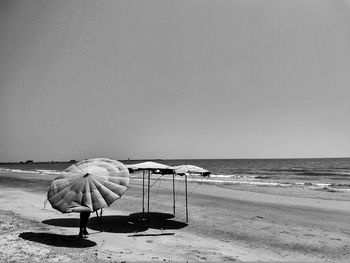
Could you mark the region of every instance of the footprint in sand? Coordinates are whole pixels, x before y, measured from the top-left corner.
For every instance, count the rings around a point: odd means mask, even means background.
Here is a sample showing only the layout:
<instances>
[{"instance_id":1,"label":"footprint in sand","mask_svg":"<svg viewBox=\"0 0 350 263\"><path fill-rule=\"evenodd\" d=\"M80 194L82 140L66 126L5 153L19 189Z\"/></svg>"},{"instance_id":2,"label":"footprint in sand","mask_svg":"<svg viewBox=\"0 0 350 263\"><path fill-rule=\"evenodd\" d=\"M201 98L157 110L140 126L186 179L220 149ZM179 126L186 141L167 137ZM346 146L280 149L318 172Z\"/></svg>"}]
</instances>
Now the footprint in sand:
<instances>
[{"instance_id":1,"label":"footprint in sand","mask_svg":"<svg viewBox=\"0 0 350 263\"><path fill-rule=\"evenodd\" d=\"M278 233L285 234L290 234L290 232L288 231L281 231Z\"/></svg>"},{"instance_id":2,"label":"footprint in sand","mask_svg":"<svg viewBox=\"0 0 350 263\"><path fill-rule=\"evenodd\" d=\"M302 236L315 237L317 235L311 234L305 234Z\"/></svg>"}]
</instances>

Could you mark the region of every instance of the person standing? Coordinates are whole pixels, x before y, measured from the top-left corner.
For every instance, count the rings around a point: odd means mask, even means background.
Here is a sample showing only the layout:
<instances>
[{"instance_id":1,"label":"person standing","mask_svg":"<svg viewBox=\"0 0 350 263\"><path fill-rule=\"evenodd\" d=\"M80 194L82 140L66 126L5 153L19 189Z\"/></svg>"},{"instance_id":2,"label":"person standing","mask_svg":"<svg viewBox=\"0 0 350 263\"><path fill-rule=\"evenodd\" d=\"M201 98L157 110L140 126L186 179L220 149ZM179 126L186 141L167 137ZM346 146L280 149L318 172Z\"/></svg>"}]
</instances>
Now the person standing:
<instances>
[{"instance_id":1,"label":"person standing","mask_svg":"<svg viewBox=\"0 0 350 263\"><path fill-rule=\"evenodd\" d=\"M90 234L87 231L87 225L91 212L87 211L83 211L81 212L80 213L80 228L78 237L83 238L88 237L86 236Z\"/></svg>"}]
</instances>

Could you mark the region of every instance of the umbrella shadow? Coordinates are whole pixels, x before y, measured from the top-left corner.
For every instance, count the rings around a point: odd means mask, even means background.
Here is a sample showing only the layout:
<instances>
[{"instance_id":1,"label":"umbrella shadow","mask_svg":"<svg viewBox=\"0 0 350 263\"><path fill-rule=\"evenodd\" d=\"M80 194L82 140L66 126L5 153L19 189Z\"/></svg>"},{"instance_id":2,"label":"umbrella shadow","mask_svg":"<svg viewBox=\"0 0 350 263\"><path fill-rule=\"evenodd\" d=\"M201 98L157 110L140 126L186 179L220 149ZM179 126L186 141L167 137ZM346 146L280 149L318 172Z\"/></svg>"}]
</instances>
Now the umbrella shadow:
<instances>
[{"instance_id":1,"label":"umbrella shadow","mask_svg":"<svg viewBox=\"0 0 350 263\"><path fill-rule=\"evenodd\" d=\"M179 221L173 220L174 216L173 214L165 213L154 212L146 213L138 212L140 213L134 213L129 215L129 216L133 222L135 222L139 224L144 224L150 228L162 230L171 229L180 229L186 227L188 224Z\"/></svg>"},{"instance_id":2,"label":"umbrella shadow","mask_svg":"<svg viewBox=\"0 0 350 263\"><path fill-rule=\"evenodd\" d=\"M174 217L172 214L160 213L150 213L147 221L147 213L134 213L127 216L123 215L109 216L103 216L101 221L102 232L122 233L132 233L145 231L150 228L163 230L168 229L178 229L188 226L185 223L173 220L169 220ZM55 226L68 227L74 227L79 228L79 224L80 220L77 218L59 218L57 219L51 219L42 221L42 223ZM99 231L101 230L100 225L99 218L95 217L90 218L87 227L93 230Z\"/></svg>"},{"instance_id":3,"label":"umbrella shadow","mask_svg":"<svg viewBox=\"0 0 350 263\"><path fill-rule=\"evenodd\" d=\"M96 246L97 245L95 242L85 239L78 238L76 235L63 235L51 233L46 233L38 232L40 233L32 232L24 232L19 235L20 238L31 241L47 245L58 247L84 248Z\"/></svg>"},{"instance_id":4,"label":"umbrella shadow","mask_svg":"<svg viewBox=\"0 0 350 263\"><path fill-rule=\"evenodd\" d=\"M95 217L91 217L88 222L87 227L93 230L100 231L102 226L102 231L106 232L123 233L131 233L143 231L147 230L143 225L132 222L128 216L116 215L118 216L103 216L101 220L101 228L100 225L99 218ZM42 221L42 223L53 226L70 227L79 228L80 222L80 218L58 218L56 219L51 219Z\"/></svg>"},{"instance_id":5,"label":"umbrella shadow","mask_svg":"<svg viewBox=\"0 0 350 263\"><path fill-rule=\"evenodd\" d=\"M119 216L103 216L101 219L101 228L100 225L99 218L95 217L90 218L88 224L88 228L98 231L117 233L130 233L141 232L147 230L147 227L131 220L129 216L123 216L117 215Z\"/></svg>"},{"instance_id":6,"label":"umbrella shadow","mask_svg":"<svg viewBox=\"0 0 350 263\"><path fill-rule=\"evenodd\" d=\"M128 216L133 220L138 221L136 220L141 220L148 217L151 220L167 220L175 217L174 216L174 215L169 213L153 212L148 212L150 213L144 212L140 212L136 213L133 213Z\"/></svg>"}]
</instances>

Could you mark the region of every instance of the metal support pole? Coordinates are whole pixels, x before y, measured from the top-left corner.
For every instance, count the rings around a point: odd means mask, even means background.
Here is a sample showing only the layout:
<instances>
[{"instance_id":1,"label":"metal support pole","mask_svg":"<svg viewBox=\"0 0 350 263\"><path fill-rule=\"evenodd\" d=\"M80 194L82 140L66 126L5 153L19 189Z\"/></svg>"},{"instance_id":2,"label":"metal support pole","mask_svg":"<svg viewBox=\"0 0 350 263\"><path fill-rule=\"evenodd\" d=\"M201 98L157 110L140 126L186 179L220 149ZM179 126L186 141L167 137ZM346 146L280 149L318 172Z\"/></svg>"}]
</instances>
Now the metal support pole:
<instances>
[{"instance_id":1,"label":"metal support pole","mask_svg":"<svg viewBox=\"0 0 350 263\"><path fill-rule=\"evenodd\" d=\"M100 230L102 233L102 218L103 208L101 208L100 213L99 222L100 226Z\"/></svg>"},{"instance_id":2,"label":"metal support pole","mask_svg":"<svg viewBox=\"0 0 350 263\"><path fill-rule=\"evenodd\" d=\"M94 211L96 212L96 215L98 220L100 232L102 232L101 218L100 217L98 213L98 210Z\"/></svg>"},{"instance_id":3,"label":"metal support pole","mask_svg":"<svg viewBox=\"0 0 350 263\"><path fill-rule=\"evenodd\" d=\"M150 171L148 171L148 204L147 213L148 213L147 218L148 224L149 222L149 205L150 201L149 203L150 199Z\"/></svg>"},{"instance_id":4,"label":"metal support pole","mask_svg":"<svg viewBox=\"0 0 350 263\"><path fill-rule=\"evenodd\" d=\"M145 195L144 191L145 183L145 177L144 179L145 175L145 171L143 169L143 183L142 187L143 185L142 194L143 192L142 197L142 218L144 218L144 209L145 211L144 206L144 193Z\"/></svg>"},{"instance_id":5,"label":"metal support pole","mask_svg":"<svg viewBox=\"0 0 350 263\"><path fill-rule=\"evenodd\" d=\"M175 172L173 172L173 213L175 216Z\"/></svg>"},{"instance_id":6,"label":"metal support pole","mask_svg":"<svg viewBox=\"0 0 350 263\"><path fill-rule=\"evenodd\" d=\"M186 202L186 223L188 223L188 198L187 183L187 175L185 172L185 186Z\"/></svg>"}]
</instances>

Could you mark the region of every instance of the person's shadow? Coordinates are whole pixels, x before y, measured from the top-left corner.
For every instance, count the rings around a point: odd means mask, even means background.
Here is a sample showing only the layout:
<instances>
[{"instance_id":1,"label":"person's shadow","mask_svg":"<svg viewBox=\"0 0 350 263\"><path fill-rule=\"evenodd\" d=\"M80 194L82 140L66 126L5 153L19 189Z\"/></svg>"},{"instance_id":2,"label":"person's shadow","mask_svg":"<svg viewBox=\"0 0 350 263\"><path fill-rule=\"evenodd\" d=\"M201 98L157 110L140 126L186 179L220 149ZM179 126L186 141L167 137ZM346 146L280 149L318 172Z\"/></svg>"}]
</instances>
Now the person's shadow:
<instances>
[{"instance_id":1,"label":"person's shadow","mask_svg":"<svg viewBox=\"0 0 350 263\"><path fill-rule=\"evenodd\" d=\"M90 240L79 238L75 235L63 235L51 233L33 232L23 232L18 236L26 240L36 242L47 245L59 247L63 247L80 248L92 247L96 245L96 243Z\"/></svg>"},{"instance_id":2,"label":"person's shadow","mask_svg":"<svg viewBox=\"0 0 350 263\"><path fill-rule=\"evenodd\" d=\"M135 213L128 216L122 215L116 215L104 216L100 219L96 217L90 217L87 227L93 230L106 232L119 233L134 233L141 232L145 231L150 228L162 230L173 229L179 229L187 226L187 224L179 221L172 220L173 216L172 214L160 213L149 213L149 215L146 213ZM68 227L74 227L79 228L79 218L59 218L57 219L51 219L42 221L42 223L55 226Z\"/></svg>"}]
</instances>

